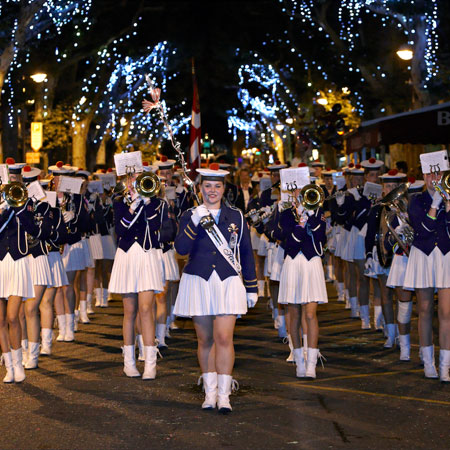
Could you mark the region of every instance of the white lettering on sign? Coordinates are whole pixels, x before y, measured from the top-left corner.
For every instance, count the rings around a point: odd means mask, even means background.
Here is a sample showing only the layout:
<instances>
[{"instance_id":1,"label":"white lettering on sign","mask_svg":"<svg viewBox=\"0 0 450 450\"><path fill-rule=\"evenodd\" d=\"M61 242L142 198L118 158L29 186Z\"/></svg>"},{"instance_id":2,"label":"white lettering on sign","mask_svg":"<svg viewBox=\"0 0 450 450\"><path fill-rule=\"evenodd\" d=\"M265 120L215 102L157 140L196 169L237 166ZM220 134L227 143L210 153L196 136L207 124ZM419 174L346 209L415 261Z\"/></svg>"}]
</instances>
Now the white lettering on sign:
<instances>
[{"instance_id":1,"label":"white lettering on sign","mask_svg":"<svg viewBox=\"0 0 450 450\"><path fill-rule=\"evenodd\" d=\"M450 112L448 111L438 111L438 119L437 117L438 126L443 126L450 125Z\"/></svg>"}]
</instances>

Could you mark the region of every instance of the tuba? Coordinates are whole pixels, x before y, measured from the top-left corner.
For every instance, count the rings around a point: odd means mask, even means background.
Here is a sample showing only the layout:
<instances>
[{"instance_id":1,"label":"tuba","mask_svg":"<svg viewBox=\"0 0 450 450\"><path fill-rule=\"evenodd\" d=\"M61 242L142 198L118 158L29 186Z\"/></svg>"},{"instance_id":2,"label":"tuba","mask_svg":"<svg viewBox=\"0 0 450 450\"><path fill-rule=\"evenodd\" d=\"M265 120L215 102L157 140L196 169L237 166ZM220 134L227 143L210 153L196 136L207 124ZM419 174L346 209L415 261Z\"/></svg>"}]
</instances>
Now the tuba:
<instances>
[{"instance_id":1,"label":"tuba","mask_svg":"<svg viewBox=\"0 0 450 450\"><path fill-rule=\"evenodd\" d=\"M150 198L154 197L158 195L161 189L161 181L157 175L151 172L144 172L137 177L133 184L136 191L141 197L146 197Z\"/></svg>"},{"instance_id":2,"label":"tuba","mask_svg":"<svg viewBox=\"0 0 450 450\"><path fill-rule=\"evenodd\" d=\"M300 193L301 203L303 207L307 210L315 210L322 206L323 202L324 202L325 196L323 189L321 187L311 183L306 185L301 189Z\"/></svg>"},{"instance_id":3,"label":"tuba","mask_svg":"<svg viewBox=\"0 0 450 450\"><path fill-rule=\"evenodd\" d=\"M26 187L23 183L17 182L12 182L1 187L1 192L2 200L6 202L10 207L21 207L27 202L28 198L28 192Z\"/></svg>"}]
</instances>

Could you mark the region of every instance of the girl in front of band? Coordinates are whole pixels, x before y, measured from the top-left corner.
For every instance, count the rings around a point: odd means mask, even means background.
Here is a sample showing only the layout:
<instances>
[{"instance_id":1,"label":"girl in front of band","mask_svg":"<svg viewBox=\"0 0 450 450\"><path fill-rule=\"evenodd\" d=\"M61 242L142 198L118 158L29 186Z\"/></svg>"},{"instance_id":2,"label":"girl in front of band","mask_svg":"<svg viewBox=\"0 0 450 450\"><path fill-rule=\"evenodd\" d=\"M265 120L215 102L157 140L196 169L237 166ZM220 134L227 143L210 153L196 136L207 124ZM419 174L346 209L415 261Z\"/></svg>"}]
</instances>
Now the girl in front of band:
<instances>
[{"instance_id":1,"label":"girl in front of band","mask_svg":"<svg viewBox=\"0 0 450 450\"><path fill-rule=\"evenodd\" d=\"M155 293L163 292L162 253L158 236L161 226L163 202L159 197L141 197L136 191L133 183L139 173L127 176L127 193L115 199L114 208L115 228L118 240L118 246L114 261L108 290L112 293L122 294L124 308L123 329L124 344L123 348L124 362L124 373L129 377L139 377L140 374L136 366L135 351L135 320L139 311L144 348L145 365L142 380L148 380L156 378L156 362L158 350L155 344Z\"/></svg>"},{"instance_id":2,"label":"girl in front of band","mask_svg":"<svg viewBox=\"0 0 450 450\"><path fill-rule=\"evenodd\" d=\"M426 378L437 378L438 374L435 365L432 324L434 308L434 293L437 288L438 304L439 334L440 353L439 358L440 381L450 382L449 370L450 366L450 201L447 194L439 195L432 182L439 182L443 172L437 173L424 173L425 191L411 198L408 214L415 233L409 256L404 283L404 289L414 289L417 297L417 304L419 319L419 332L420 348L424 365L424 373Z\"/></svg>"},{"instance_id":3,"label":"girl in front of band","mask_svg":"<svg viewBox=\"0 0 450 450\"><path fill-rule=\"evenodd\" d=\"M190 254L180 281L180 286L174 312L177 316L192 317L198 340L198 355L206 397L202 409L213 409L217 406L220 412L226 413L232 410L229 400L233 382L234 351L233 338L236 316L246 314L247 307L253 307L257 300L257 284L254 261L249 231L242 212L236 208L226 206L222 201L225 189L224 178L228 171L220 170L218 164L213 163L209 169L197 169L201 176L200 187L204 203L187 211L182 215L178 234L175 241L175 248L180 255ZM201 218L212 215L215 235L205 230L200 224ZM231 261L222 255L228 251L235 254ZM239 275L239 258L243 280Z\"/></svg>"},{"instance_id":4,"label":"girl in front of band","mask_svg":"<svg viewBox=\"0 0 450 450\"><path fill-rule=\"evenodd\" d=\"M317 316L317 305L328 302L324 273L321 259L324 253L323 248L326 242L326 221L322 207L312 210L306 210L301 203L282 212L280 218L280 226L286 238L285 243L285 258L280 279L279 303L288 305L289 318L290 322L289 328L294 349L294 357L297 367L296 371L297 377L316 378L316 365L319 354L318 343L319 330ZM301 323L301 307L305 308L307 327L307 349L306 364L299 330ZM294 194L299 197L299 190Z\"/></svg>"}]
</instances>

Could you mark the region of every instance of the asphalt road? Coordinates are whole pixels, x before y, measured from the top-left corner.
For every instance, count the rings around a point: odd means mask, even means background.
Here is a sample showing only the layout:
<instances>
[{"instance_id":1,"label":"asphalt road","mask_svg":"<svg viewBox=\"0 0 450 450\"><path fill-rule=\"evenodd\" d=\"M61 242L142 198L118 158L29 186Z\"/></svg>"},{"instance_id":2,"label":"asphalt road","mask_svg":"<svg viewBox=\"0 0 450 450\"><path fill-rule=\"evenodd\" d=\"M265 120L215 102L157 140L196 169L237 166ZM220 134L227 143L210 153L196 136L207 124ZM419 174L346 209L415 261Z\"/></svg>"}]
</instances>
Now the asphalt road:
<instances>
[{"instance_id":1,"label":"asphalt road","mask_svg":"<svg viewBox=\"0 0 450 450\"><path fill-rule=\"evenodd\" d=\"M158 377L153 382L127 378L122 374L121 335L121 301L110 302L110 307L96 312L90 325L81 325L75 343L55 343L51 357L41 357L38 370L27 371L27 379L20 385L1 385L0 449L191 449L231 448L238 449L318 449L341 448L376 449L441 449L450 447L450 386L435 380L425 380L418 360L417 319L413 318L412 363L398 362L398 350L384 350L382 333L360 330L360 322L348 318L348 314L330 290L330 304L320 307L320 349L326 359L325 368L318 368L318 378L312 382L295 378L295 366L285 362L289 349L276 336L265 301L260 301L254 311L239 321L236 330L236 364L234 374L241 389L231 397L233 412L226 416L200 410L203 396L197 384L199 371L196 360L194 332L190 321L179 321L180 329L172 332L169 347L158 362Z\"/></svg>"}]
</instances>

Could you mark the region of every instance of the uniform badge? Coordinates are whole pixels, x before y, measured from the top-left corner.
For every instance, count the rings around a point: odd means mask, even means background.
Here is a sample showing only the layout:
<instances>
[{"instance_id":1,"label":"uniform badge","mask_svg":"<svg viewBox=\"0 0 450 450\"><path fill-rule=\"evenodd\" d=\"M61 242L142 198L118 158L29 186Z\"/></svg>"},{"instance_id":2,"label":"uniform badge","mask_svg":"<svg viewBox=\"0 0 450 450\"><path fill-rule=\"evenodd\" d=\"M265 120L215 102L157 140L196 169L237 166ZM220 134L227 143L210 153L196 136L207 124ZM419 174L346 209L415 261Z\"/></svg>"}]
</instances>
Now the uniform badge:
<instances>
[{"instance_id":1,"label":"uniform badge","mask_svg":"<svg viewBox=\"0 0 450 450\"><path fill-rule=\"evenodd\" d=\"M234 249L235 248L237 244L238 228L236 225L237 224L232 223L228 228L228 230L231 234L229 243L229 247L232 249Z\"/></svg>"}]
</instances>

